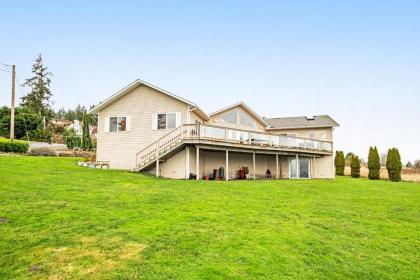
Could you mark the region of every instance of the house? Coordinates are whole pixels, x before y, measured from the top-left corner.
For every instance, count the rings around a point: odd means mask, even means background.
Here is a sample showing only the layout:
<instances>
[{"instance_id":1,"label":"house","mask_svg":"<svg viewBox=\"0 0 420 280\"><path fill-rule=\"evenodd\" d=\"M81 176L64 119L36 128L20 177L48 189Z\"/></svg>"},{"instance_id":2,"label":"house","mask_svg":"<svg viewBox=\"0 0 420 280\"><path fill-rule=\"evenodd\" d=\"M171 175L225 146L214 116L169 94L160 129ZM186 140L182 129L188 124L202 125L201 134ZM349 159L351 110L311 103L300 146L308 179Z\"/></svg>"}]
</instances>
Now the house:
<instances>
[{"instance_id":1,"label":"house","mask_svg":"<svg viewBox=\"0 0 420 280\"><path fill-rule=\"evenodd\" d=\"M124 169L147 172L168 178L182 179L221 178L227 180L241 178L248 171L247 178L334 178L333 145L333 129L339 125L331 117L324 115L309 117L263 118L244 103L240 102L207 115L197 104L141 80L136 80L95 107L89 112L98 115L97 141L97 162L108 162L111 168Z\"/></svg>"}]
</instances>

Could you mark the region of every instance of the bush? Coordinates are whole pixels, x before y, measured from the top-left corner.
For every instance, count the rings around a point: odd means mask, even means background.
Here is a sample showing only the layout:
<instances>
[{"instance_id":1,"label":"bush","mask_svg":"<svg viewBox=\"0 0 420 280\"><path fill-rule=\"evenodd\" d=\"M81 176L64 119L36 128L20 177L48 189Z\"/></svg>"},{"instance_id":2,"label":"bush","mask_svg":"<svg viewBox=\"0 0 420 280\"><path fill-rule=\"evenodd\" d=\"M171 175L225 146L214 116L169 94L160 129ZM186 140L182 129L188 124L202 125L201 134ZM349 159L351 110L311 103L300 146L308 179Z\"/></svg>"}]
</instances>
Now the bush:
<instances>
[{"instance_id":1,"label":"bush","mask_svg":"<svg viewBox=\"0 0 420 280\"><path fill-rule=\"evenodd\" d=\"M388 171L388 175L390 180L394 182L402 181L401 180L401 175L402 167L401 158L399 152L397 148L393 148L388 150L387 160L386 163L386 167Z\"/></svg>"},{"instance_id":2,"label":"bush","mask_svg":"<svg viewBox=\"0 0 420 280\"><path fill-rule=\"evenodd\" d=\"M37 147L39 148L35 148L31 149L30 154L30 155L37 156L58 156L58 152L55 150L51 148L47 147Z\"/></svg>"},{"instance_id":3,"label":"bush","mask_svg":"<svg viewBox=\"0 0 420 280\"><path fill-rule=\"evenodd\" d=\"M368 178L371 179L376 180L380 178L380 167L381 169L380 163L380 159L378 151L376 146L374 147L370 147L369 151L368 160L368 165L369 171Z\"/></svg>"},{"instance_id":4,"label":"bush","mask_svg":"<svg viewBox=\"0 0 420 280\"><path fill-rule=\"evenodd\" d=\"M10 141L9 139L1 138L0 139L0 151L3 152L21 153L25 153L27 152L29 148L29 144L25 141L21 140L16 140Z\"/></svg>"},{"instance_id":5,"label":"bush","mask_svg":"<svg viewBox=\"0 0 420 280\"><path fill-rule=\"evenodd\" d=\"M359 156L354 155L351 160L351 165L350 163L351 169L351 176L354 178L359 178L360 176L360 161L358 157Z\"/></svg>"},{"instance_id":6,"label":"bush","mask_svg":"<svg viewBox=\"0 0 420 280\"><path fill-rule=\"evenodd\" d=\"M77 136L75 130L72 128L64 131L63 135L64 137L65 143L69 149L78 148L80 148L82 144L82 140L81 137Z\"/></svg>"},{"instance_id":7,"label":"bush","mask_svg":"<svg viewBox=\"0 0 420 280\"><path fill-rule=\"evenodd\" d=\"M334 160L336 171L336 175L340 176L344 176L345 161L344 152L342 151L336 151L336 155Z\"/></svg>"}]
</instances>

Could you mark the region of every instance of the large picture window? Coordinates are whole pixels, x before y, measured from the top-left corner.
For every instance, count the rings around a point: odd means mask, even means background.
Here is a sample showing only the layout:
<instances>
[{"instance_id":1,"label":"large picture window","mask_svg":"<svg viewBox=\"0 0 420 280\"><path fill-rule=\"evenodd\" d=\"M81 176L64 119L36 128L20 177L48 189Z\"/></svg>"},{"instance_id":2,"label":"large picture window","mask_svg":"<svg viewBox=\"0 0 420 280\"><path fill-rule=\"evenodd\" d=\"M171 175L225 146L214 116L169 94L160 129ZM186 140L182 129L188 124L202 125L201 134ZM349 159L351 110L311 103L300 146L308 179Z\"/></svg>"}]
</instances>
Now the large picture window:
<instances>
[{"instance_id":1,"label":"large picture window","mask_svg":"<svg viewBox=\"0 0 420 280\"><path fill-rule=\"evenodd\" d=\"M230 124L239 125L251 128L255 128L255 122L247 113L237 110L233 110L221 116L221 120L226 123Z\"/></svg>"}]
</instances>

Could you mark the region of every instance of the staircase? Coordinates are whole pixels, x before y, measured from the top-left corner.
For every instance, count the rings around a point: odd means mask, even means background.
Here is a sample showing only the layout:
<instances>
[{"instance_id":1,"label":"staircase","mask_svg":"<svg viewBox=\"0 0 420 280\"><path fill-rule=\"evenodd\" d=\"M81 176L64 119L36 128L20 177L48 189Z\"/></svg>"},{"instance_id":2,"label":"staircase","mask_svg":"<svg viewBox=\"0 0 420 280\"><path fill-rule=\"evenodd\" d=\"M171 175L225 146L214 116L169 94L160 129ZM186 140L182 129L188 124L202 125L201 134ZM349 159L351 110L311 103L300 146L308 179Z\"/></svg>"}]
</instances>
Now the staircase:
<instances>
[{"instance_id":1,"label":"staircase","mask_svg":"<svg viewBox=\"0 0 420 280\"><path fill-rule=\"evenodd\" d=\"M183 140L198 136L197 125L182 125L177 128L171 131L159 139L136 154L136 166L135 170L140 171L148 167L153 164L159 159L166 158L170 156L173 152L177 151L182 148L184 144L185 144Z\"/></svg>"}]
</instances>

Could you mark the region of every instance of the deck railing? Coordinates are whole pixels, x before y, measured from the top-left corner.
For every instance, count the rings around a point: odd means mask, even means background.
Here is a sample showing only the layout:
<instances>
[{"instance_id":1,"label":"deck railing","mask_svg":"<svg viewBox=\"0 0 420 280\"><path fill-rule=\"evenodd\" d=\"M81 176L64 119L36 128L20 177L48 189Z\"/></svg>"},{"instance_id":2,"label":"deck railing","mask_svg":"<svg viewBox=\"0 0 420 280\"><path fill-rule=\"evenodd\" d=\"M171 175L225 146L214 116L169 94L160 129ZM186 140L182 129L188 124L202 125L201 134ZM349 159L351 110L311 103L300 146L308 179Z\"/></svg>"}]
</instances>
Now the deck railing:
<instances>
[{"instance_id":1,"label":"deck railing","mask_svg":"<svg viewBox=\"0 0 420 280\"><path fill-rule=\"evenodd\" d=\"M141 164L153 157L157 157L162 153L182 142L184 140L205 140L230 143L234 143L248 145L302 150L306 150L324 152L332 152L332 142L282 135L277 135L270 133L242 130L203 124L184 124L173 130L139 152L136 156L137 165Z\"/></svg>"}]
</instances>

